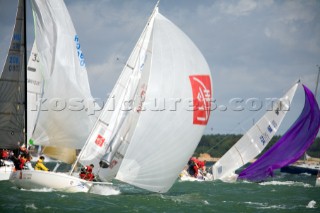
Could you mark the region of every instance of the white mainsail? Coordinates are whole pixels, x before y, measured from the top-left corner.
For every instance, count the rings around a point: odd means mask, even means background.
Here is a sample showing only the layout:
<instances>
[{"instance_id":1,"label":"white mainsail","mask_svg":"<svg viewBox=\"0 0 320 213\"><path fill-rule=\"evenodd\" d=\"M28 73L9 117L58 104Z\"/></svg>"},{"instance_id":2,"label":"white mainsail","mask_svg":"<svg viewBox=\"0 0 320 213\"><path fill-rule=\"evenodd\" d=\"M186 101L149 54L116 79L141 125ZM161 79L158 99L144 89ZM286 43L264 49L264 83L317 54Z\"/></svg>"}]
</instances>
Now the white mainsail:
<instances>
[{"instance_id":1,"label":"white mainsail","mask_svg":"<svg viewBox=\"0 0 320 213\"><path fill-rule=\"evenodd\" d=\"M26 46L24 37L25 35L24 23L25 19L24 14L24 1L19 0L17 14L11 42L6 60L3 69L0 80L0 148L9 149L14 149L18 148L17 142L25 143L25 69L25 50Z\"/></svg>"},{"instance_id":2,"label":"white mainsail","mask_svg":"<svg viewBox=\"0 0 320 213\"><path fill-rule=\"evenodd\" d=\"M111 112L106 116L113 100L109 99L94 128L79 156L81 164L95 163L95 170L101 179L106 181L116 175L117 179L147 190L157 192L165 192L169 190L175 181L178 175L194 151L202 135L209 118L212 93L211 76L209 68L202 54L189 38L177 27L158 12L158 7L156 6L115 87L111 95L115 100L115 112ZM124 107L128 102L132 103L129 108Z\"/></svg>"},{"instance_id":3,"label":"white mainsail","mask_svg":"<svg viewBox=\"0 0 320 213\"><path fill-rule=\"evenodd\" d=\"M24 1L20 0L18 2L15 24L13 29L13 33L7 56L0 78L0 149L17 149L22 143L26 143L25 138L25 114L26 108L25 85L26 48L25 37L25 6ZM10 160L0 159L1 163L0 170L0 180L8 180L14 168L14 163Z\"/></svg>"},{"instance_id":4,"label":"white mainsail","mask_svg":"<svg viewBox=\"0 0 320 213\"><path fill-rule=\"evenodd\" d=\"M253 125L239 140L236 144L231 147L212 167L212 171L214 179L220 179L224 181L234 181L237 175L235 175L235 170L241 167L255 158L268 144L277 131L281 123L288 111L294 95L299 83L295 83L289 90L280 100L274 101L271 110L266 112L260 120Z\"/></svg>"},{"instance_id":5,"label":"white mainsail","mask_svg":"<svg viewBox=\"0 0 320 213\"><path fill-rule=\"evenodd\" d=\"M90 90L83 54L81 50L78 36L75 30L71 19L63 0L46 1L38 0L32 0L32 5L35 23L36 43L39 54L41 72L43 75L43 94L40 106L40 111L37 120L36 126L32 136L32 139L35 145L50 146L60 148L64 148L81 149L93 125L95 120L94 116L89 116L86 110L89 102L93 100Z\"/></svg>"}]
</instances>

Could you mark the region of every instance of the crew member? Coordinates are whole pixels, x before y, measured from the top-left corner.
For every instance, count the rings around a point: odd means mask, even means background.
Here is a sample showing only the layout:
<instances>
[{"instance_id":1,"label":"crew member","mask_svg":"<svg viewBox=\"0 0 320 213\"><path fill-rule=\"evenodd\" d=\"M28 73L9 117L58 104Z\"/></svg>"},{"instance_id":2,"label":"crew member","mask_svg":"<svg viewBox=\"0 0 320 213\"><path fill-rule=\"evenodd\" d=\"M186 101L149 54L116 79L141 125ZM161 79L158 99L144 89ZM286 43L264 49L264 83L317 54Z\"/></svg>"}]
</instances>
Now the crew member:
<instances>
[{"instance_id":1,"label":"crew member","mask_svg":"<svg viewBox=\"0 0 320 213\"><path fill-rule=\"evenodd\" d=\"M188 162L189 169L188 167L188 172L190 175L195 177L196 179L198 175L198 167L199 169L198 162L199 162L197 158L196 157L192 157Z\"/></svg>"},{"instance_id":2,"label":"crew member","mask_svg":"<svg viewBox=\"0 0 320 213\"><path fill-rule=\"evenodd\" d=\"M49 169L43 164L45 163L43 163L45 158L43 157L45 156L40 156L40 157L37 162L34 169L36 170L49 171Z\"/></svg>"},{"instance_id":3,"label":"crew member","mask_svg":"<svg viewBox=\"0 0 320 213\"><path fill-rule=\"evenodd\" d=\"M92 173L94 166L95 165L91 164L90 165L83 168L81 170L80 174L79 174L81 179L83 179L89 181L93 181L95 177L93 173Z\"/></svg>"}]
</instances>

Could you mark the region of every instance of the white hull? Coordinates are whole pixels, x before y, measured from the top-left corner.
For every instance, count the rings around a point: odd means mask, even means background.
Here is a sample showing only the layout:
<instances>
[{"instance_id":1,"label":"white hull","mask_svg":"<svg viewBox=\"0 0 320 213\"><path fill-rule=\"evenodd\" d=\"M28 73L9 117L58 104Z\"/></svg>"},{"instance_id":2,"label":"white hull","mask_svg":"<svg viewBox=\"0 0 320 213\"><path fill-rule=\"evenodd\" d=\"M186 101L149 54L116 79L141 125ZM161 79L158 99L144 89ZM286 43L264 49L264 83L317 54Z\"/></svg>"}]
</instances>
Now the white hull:
<instances>
[{"instance_id":1,"label":"white hull","mask_svg":"<svg viewBox=\"0 0 320 213\"><path fill-rule=\"evenodd\" d=\"M69 174L63 173L50 172L35 170L22 170L13 172L10 177L10 181L19 188L28 189L34 189L49 188L60 191L71 192L89 192L89 191L93 185L93 182L86 181L76 177L68 175Z\"/></svg>"},{"instance_id":2,"label":"white hull","mask_svg":"<svg viewBox=\"0 0 320 213\"><path fill-rule=\"evenodd\" d=\"M213 176L212 175L208 173L204 176L203 176L199 174L197 178L189 175L189 173L185 170L184 170L180 173L179 178L179 180L182 181L211 181L213 180Z\"/></svg>"},{"instance_id":3,"label":"white hull","mask_svg":"<svg viewBox=\"0 0 320 213\"><path fill-rule=\"evenodd\" d=\"M14 165L12 161L8 161L6 160L2 162L5 163L3 164L5 165L0 167L0 181L5 180L9 180L9 178L14 169Z\"/></svg>"}]
</instances>

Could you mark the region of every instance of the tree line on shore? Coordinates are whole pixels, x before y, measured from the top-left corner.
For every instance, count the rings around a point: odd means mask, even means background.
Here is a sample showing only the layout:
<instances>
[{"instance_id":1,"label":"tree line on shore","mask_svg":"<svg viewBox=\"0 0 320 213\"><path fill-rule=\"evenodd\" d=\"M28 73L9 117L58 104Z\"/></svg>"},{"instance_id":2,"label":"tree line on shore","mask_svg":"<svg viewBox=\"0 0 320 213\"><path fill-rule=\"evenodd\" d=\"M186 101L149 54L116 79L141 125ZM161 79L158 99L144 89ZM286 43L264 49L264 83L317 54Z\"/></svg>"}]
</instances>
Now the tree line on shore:
<instances>
[{"instance_id":1,"label":"tree line on shore","mask_svg":"<svg viewBox=\"0 0 320 213\"><path fill-rule=\"evenodd\" d=\"M239 134L211 134L209 135L203 135L194 154L195 156L199 156L201 152L202 153L207 153L211 155L211 157L215 157L217 158L222 157L239 139L243 136ZM309 148L307 152L308 155L315 158L320 158L320 138L318 137L317 137L314 142ZM281 136L279 135L275 135L270 142L260 155L270 148L273 144L279 140Z\"/></svg>"}]
</instances>

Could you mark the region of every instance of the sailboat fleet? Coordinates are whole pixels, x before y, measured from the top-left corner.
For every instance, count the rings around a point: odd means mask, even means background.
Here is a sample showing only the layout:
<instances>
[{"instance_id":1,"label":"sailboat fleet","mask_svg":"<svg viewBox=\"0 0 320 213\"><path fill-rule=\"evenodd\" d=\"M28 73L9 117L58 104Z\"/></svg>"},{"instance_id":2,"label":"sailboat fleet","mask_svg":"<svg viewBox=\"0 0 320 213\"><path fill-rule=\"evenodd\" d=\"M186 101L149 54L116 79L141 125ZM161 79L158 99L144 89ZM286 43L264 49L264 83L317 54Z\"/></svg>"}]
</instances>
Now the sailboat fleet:
<instances>
[{"instance_id":1,"label":"sailboat fleet","mask_svg":"<svg viewBox=\"0 0 320 213\"><path fill-rule=\"evenodd\" d=\"M30 188L47 187L59 190L74 192L89 192L97 183L106 185L114 178L146 190L163 193L169 190L175 181L179 172L189 157L194 151L202 135L210 116L212 91L210 70L202 54L189 38L175 25L159 13L157 4L126 64L110 96L116 99L115 111L108 111L108 106L103 110L98 118L91 118L82 111L74 113L68 112L43 111L44 104L42 103L35 119L31 137L31 145L40 145L47 149L59 149L60 154L64 149L70 150L82 149L70 173L48 172L33 170L21 170L15 171L11 174L10 181L20 188ZM45 99L79 97L86 100L91 98L86 72L79 43L79 39L72 27L72 23L63 1L46 1L32 0L32 6L35 18L36 38L36 50L39 61L33 70L40 70L42 75L39 80L41 89L41 97ZM178 98L185 100L193 100L193 108L187 111L183 109L174 111L149 108L151 101L165 101ZM87 181L79 178L79 173L76 169L80 163L83 166L90 164L94 165L94 172L100 182ZM172 159L179 156L175 164L165 170L152 165L157 164L165 158ZM185 124L183 129L175 123L169 121L173 119ZM122 108L128 101L132 103L130 110ZM183 140L176 141L177 132ZM93 126L92 119L98 119ZM108 100L106 106L112 103Z\"/></svg>"},{"instance_id":2,"label":"sailboat fleet","mask_svg":"<svg viewBox=\"0 0 320 213\"><path fill-rule=\"evenodd\" d=\"M26 64L25 18L25 0L19 0L15 26L7 59L0 80L0 129L2 149L16 149L18 140L29 146L41 146L45 155L70 165L71 170L67 172L28 170L15 170L11 160L4 160L0 172L0 180L8 179L19 188L48 188L70 192L89 192L97 186L103 186L106 191L114 188L111 180L115 179L152 192L165 193L172 187L182 169L196 148L210 117L212 94L212 78L208 64L196 45L175 25L160 13L157 3L125 65L99 117L91 116L84 110L76 110L80 102L85 109L89 107L88 103L93 100L90 90L85 63L78 36L63 0L31 0L34 15L36 36L27 66ZM210 180L234 181L239 178L248 180L254 174L259 175L259 180L271 175L276 167L268 165L271 161L262 156L262 163L253 164L239 175L234 172L261 153L276 133L289 108L291 102L300 83L295 83L282 98L273 103L272 110L268 111L218 162L213 165ZM318 133L320 124L319 107L313 95L307 87L303 86L306 96L305 106L299 118L278 143L283 148L289 139L296 141L297 145L286 159L280 159L284 166L295 161L311 144ZM97 181L89 181L79 178L79 168L92 164ZM190 110L180 109L168 109L171 100L191 100ZM291 133L306 128L312 124L312 134L303 135ZM68 102L73 110L60 110L61 100ZM48 101L55 101L54 109L49 108ZM277 153L281 148L272 148L270 153Z\"/></svg>"}]
</instances>

